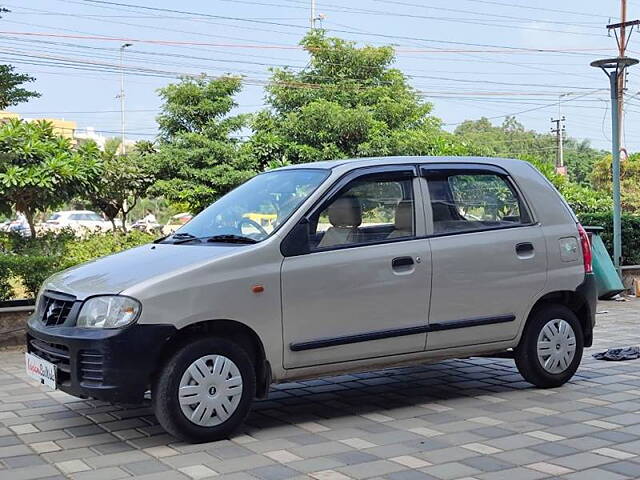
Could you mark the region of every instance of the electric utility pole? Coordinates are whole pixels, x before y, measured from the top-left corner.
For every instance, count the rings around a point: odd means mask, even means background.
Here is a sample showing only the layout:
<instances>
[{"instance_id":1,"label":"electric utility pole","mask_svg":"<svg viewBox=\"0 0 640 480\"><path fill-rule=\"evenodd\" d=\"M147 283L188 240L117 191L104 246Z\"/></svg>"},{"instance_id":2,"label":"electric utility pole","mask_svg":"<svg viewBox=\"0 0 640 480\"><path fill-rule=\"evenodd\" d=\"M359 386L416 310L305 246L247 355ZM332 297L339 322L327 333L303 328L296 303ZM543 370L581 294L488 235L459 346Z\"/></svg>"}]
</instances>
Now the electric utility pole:
<instances>
[{"instance_id":1,"label":"electric utility pole","mask_svg":"<svg viewBox=\"0 0 640 480\"><path fill-rule=\"evenodd\" d=\"M565 176L567 172L564 165L563 150L563 143L565 131L565 117L563 116L557 119L551 119L551 123L556 127L551 127L551 133L556 134L556 172Z\"/></svg>"},{"instance_id":2,"label":"electric utility pole","mask_svg":"<svg viewBox=\"0 0 640 480\"><path fill-rule=\"evenodd\" d=\"M624 97L626 86L626 80L625 69L623 69L618 79L617 92L618 90L618 110L617 110L619 126L619 147L621 152L626 152L625 145L623 144L624 120ZM621 11L620 18L619 36L616 35L616 39L618 44L618 57L623 59L626 55L627 43L627 33L626 29L627 25L627 0L621 0L620 13ZM617 32L615 28L613 32Z\"/></svg>"},{"instance_id":3,"label":"electric utility pole","mask_svg":"<svg viewBox=\"0 0 640 480\"><path fill-rule=\"evenodd\" d=\"M124 65L123 60L124 50L133 45L130 43L123 43L120 48L120 68L121 72L120 85L120 92L118 96L120 100L121 118L121 137L120 152L123 156L125 153L125 103L124 80L125 76L124 69Z\"/></svg>"},{"instance_id":4,"label":"electric utility pole","mask_svg":"<svg viewBox=\"0 0 640 480\"><path fill-rule=\"evenodd\" d=\"M321 22L327 17L323 14L317 14L316 11L316 2L315 0L311 0L311 7L310 26L312 30L316 29L316 22L319 21ZM322 24L320 27L322 28Z\"/></svg>"}]
</instances>

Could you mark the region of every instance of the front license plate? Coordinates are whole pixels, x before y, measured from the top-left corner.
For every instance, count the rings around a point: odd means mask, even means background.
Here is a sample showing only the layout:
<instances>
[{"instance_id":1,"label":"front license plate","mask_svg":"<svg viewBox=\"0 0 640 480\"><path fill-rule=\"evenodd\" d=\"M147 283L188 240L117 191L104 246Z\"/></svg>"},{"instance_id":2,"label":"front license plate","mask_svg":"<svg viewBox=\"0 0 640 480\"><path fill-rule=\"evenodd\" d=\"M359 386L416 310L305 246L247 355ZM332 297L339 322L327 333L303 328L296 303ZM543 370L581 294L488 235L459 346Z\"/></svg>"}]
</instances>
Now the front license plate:
<instances>
[{"instance_id":1,"label":"front license plate","mask_svg":"<svg viewBox=\"0 0 640 480\"><path fill-rule=\"evenodd\" d=\"M29 353L25 353L26 372L28 376L53 389L56 389L56 377L57 369L56 365Z\"/></svg>"}]
</instances>

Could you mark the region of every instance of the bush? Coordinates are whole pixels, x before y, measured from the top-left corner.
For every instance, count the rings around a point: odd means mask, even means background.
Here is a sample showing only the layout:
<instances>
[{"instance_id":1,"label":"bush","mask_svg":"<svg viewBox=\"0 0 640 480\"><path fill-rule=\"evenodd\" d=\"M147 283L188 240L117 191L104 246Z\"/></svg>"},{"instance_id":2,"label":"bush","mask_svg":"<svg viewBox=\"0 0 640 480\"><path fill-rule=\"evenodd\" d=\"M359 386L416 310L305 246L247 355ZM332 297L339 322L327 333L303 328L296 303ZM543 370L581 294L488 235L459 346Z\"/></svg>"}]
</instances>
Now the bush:
<instances>
[{"instance_id":1,"label":"bush","mask_svg":"<svg viewBox=\"0 0 640 480\"><path fill-rule=\"evenodd\" d=\"M93 235L81 240L70 242L66 244L66 249L64 258L61 264L64 269L100 257L112 254L124 250L148 243L154 240L158 236L134 230L125 234L119 233L114 234L110 233Z\"/></svg>"},{"instance_id":2,"label":"bush","mask_svg":"<svg viewBox=\"0 0 640 480\"><path fill-rule=\"evenodd\" d=\"M640 215L622 214L622 261L623 265L636 265L640 264ZM599 226L605 228L600 234L609 253L613 256L613 215L611 211L606 212L577 214L583 226Z\"/></svg>"},{"instance_id":3,"label":"bush","mask_svg":"<svg viewBox=\"0 0 640 480\"><path fill-rule=\"evenodd\" d=\"M155 239L153 235L137 231L125 233L100 233L80 239L76 238L71 231L48 232L35 239L25 238L12 234L0 234L0 300L15 298L17 293L12 286L12 281L19 281L29 295L35 296L41 285L48 277L57 272L81 263L147 243Z\"/></svg>"}]
</instances>

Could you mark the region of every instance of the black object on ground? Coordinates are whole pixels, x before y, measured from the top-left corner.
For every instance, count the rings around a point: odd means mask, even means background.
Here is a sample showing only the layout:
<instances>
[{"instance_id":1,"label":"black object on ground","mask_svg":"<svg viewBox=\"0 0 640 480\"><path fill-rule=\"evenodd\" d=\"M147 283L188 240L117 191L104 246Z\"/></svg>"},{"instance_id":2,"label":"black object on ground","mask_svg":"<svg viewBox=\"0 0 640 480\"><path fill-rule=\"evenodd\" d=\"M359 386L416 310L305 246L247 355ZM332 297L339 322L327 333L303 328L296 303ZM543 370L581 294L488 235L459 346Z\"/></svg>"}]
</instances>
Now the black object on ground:
<instances>
[{"instance_id":1,"label":"black object on ground","mask_svg":"<svg viewBox=\"0 0 640 480\"><path fill-rule=\"evenodd\" d=\"M632 360L640 358L640 347L636 346L631 347L611 348L603 352L593 354L593 357L599 360L614 361L619 361Z\"/></svg>"}]
</instances>

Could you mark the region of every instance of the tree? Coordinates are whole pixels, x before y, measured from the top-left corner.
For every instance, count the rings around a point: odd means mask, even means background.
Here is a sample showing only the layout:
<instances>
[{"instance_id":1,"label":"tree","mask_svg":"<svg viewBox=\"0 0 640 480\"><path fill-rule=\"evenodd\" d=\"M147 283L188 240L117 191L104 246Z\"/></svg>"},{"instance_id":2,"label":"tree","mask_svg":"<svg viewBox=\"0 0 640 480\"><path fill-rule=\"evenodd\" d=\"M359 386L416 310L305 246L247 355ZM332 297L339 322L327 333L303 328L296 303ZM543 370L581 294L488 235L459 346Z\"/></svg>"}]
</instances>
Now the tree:
<instances>
[{"instance_id":1,"label":"tree","mask_svg":"<svg viewBox=\"0 0 640 480\"><path fill-rule=\"evenodd\" d=\"M548 163L554 166L556 158L556 136L546 133L539 133L533 130L527 130L514 116L507 116L501 125L495 127L486 117L473 121L469 120L462 123L455 130L455 135L465 140L477 155L498 156L527 159L531 158ZM589 175L596 161L602 157L603 152L591 147L588 140L579 140L569 137L564 140L564 158L569 180L584 187L590 187Z\"/></svg>"},{"instance_id":2,"label":"tree","mask_svg":"<svg viewBox=\"0 0 640 480\"><path fill-rule=\"evenodd\" d=\"M9 107L29 100L30 98L39 97L39 93L22 88L21 85L36 80L32 77L25 74L15 73L13 65L0 65L0 111ZM10 12L5 8L0 7L0 14Z\"/></svg>"},{"instance_id":3,"label":"tree","mask_svg":"<svg viewBox=\"0 0 640 480\"><path fill-rule=\"evenodd\" d=\"M475 153L480 155L510 157L512 158L531 157L544 161L552 162L555 158L555 138L548 134L541 134L532 130L527 130L514 116L507 116L501 125L495 126L485 117L475 121L468 120L459 125L454 131L455 135L472 145Z\"/></svg>"},{"instance_id":4,"label":"tree","mask_svg":"<svg viewBox=\"0 0 640 480\"><path fill-rule=\"evenodd\" d=\"M252 121L254 134L246 146L262 168L275 163L297 163L342 158L381 155L465 153L464 145L451 135L441 130L439 120L431 115L432 105L423 101L400 70L391 68L395 54L391 47L371 47L357 48L353 42L326 37L322 30L313 30L300 43L310 56L308 66L297 73L287 69L275 69L267 89L267 100L270 108L257 114Z\"/></svg>"},{"instance_id":5,"label":"tree","mask_svg":"<svg viewBox=\"0 0 640 480\"><path fill-rule=\"evenodd\" d=\"M111 139L106 145L102 157L102 167L100 176L95 185L95 191L92 196L92 204L101 211L111 222L115 232L117 215L121 215L122 221L122 228L125 232L127 216L136 205L139 199L143 197L154 182L155 178L151 157L153 151L148 142L139 142L133 150L123 155L118 155L120 144L120 139Z\"/></svg>"},{"instance_id":6,"label":"tree","mask_svg":"<svg viewBox=\"0 0 640 480\"><path fill-rule=\"evenodd\" d=\"M630 154L620 165L621 201L623 211L635 214L640 214L640 153ZM612 157L609 153L599 161L595 163L591 176L591 180L594 186L611 197L612 193Z\"/></svg>"},{"instance_id":7,"label":"tree","mask_svg":"<svg viewBox=\"0 0 640 480\"><path fill-rule=\"evenodd\" d=\"M12 65L0 65L0 111L7 108L40 96L39 93L25 89L20 86L25 83L35 81L34 77L25 74L15 73Z\"/></svg>"},{"instance_id":8,"label":"tree","mask_svg":"<svg viewBox=\"0 0 640 480\"><path fill-rule=\"evenodd\" d=\"M160 95L164 102L158 120L160 136L154 160L158 180L152 189L153 194L163 196L173 202L186 204L194 214L201 210L221 196L256 173L255 166L249 157L242 152L238 135L246 123L246 115L229 115L236 105L233 98L241 89L241 80L236 77L224 77L212 79L204 76L184 78L178 83L159 89Z\"/></svg>"},{"instance_id":9,"label":"tree","mask_svg":"<svg viewBox=\"0 0 640 480\"><path fill-rule=\"evenodd\" d=\"M50 123L41 121L37 122L27 122L19 120L11 120L0 126L0 209L10 214L11 209L23 213L28 221L32 236L36 236L34 217L37 212L52 208L76 196L88 196L100 172L100 153L95 143L90 142L76 149L72 148L70 140L56 135Z\"/></svg>"}]
</instances>

